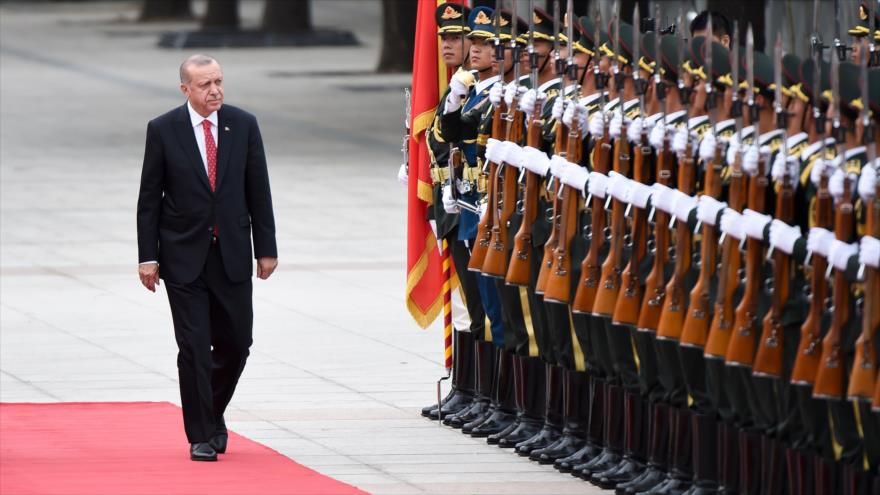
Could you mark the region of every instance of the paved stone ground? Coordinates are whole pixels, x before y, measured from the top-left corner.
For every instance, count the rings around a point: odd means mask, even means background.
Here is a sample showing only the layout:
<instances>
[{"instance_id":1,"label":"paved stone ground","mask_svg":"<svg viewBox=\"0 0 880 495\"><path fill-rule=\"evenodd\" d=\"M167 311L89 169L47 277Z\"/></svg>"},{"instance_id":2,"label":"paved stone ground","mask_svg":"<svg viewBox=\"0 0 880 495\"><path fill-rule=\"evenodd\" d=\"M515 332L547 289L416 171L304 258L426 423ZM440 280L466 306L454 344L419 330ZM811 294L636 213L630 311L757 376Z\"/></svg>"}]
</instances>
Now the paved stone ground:
<instances>
[{"instance_id":1,"label":"paved stone ground","mask_svg":"<svg viewBox=\"0 0 880 495\"><path fill-rule=\"evenodd\" d=\"M441 373L441 328L418 330L404 307L405 196L395 179L402 119L402 90L410 76L371 74L378 56L380 4L377 0L315 1L314 22L354 29L363 44L357 48L213 50L225 67L227 102L247 108L259 116L270 162L281 262L279 270L270 281L255 281L255 346L228 416L230 427L324 473L377 494L416 493L599 493L594 487L420 418L418 408L432 400L435 380ZM177 88L177 66L188 53L154 47L160 31L194 27L190 24L134 24L138 2L0 4L0 369L0 401L179 401L172 327L164 291L151 295L140 286L136 275L135 208L146 120L183 102ZM258 21L260 3L244 2L245 25ZM181 456L187 447L181 431Z\"/></svg>"}]
</instances>

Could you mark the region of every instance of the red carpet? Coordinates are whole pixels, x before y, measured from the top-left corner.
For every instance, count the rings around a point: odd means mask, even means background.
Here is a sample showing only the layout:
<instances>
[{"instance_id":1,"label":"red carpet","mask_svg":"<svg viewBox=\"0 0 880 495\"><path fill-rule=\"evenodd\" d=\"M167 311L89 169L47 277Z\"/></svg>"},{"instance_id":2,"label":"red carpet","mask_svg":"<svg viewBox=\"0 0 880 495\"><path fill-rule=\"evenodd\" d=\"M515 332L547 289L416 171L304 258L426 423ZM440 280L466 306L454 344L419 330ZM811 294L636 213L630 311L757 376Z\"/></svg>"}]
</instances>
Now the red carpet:
<instances>
[{"instance_id":1,"label":"red carpet","mask_svg":"<svg viewBox=\"0 0 880 495\"><path fill-rule=\"evenodd\" d=\"M170 403L78 403L32 404L4 403L0 405L0 492L4 495L35 494L82 494L95 495L188 494L333 495L364 494L364 492L311 470L264 446L230 431L228 453L219 456L218 462L190 462L180 408Z\"/></svg>"}]
</instances>

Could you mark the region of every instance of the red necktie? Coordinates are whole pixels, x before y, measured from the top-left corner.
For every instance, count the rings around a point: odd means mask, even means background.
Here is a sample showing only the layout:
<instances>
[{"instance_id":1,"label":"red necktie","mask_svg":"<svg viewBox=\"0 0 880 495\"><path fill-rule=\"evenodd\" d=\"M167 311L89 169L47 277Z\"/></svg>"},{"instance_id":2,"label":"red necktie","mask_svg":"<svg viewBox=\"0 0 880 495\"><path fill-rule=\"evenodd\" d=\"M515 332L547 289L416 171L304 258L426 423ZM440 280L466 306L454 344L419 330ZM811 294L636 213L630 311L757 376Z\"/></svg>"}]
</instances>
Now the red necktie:
<instances>
[{"instance_id":1,"label":"red necktie","mask_svg":"<svg viewBox=\"0 0 880 495\"><path fill-rule=\"evenodd\" d=\"M202 124L205 136L205 144L207 164L207 173L210 186L213 192L215 190L216 184L216 172L217 150L215 141L211 132L211 122L208 120L204 120ZM215 223L213 230L214 237L218 235L218 227Z\"/></svg>"}]
</instances>

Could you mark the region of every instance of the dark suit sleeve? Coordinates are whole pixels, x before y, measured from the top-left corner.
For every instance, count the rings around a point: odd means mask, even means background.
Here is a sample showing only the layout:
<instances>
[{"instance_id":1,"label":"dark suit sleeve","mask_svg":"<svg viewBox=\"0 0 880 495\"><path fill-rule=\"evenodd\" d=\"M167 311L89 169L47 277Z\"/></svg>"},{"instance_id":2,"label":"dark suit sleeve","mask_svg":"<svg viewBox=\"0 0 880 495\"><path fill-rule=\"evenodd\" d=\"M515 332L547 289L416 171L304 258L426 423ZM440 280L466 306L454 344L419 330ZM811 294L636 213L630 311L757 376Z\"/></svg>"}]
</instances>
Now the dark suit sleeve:
<instances>
[{"instance_id":1,"label":"dark suit sleeve","mask_svg":"<svg viewBox=\"0 0 880 495\"><path fill-rule=\"evenodd\" d=\"M147 125L146 141L137 210L138 255L140 264L146 261L158 261L158 232L163 190L164 176L164 156L162 143L153 121Z\"/></svg>"},{"instance_id":2,"label":"dark suit sleeve","mask_svg":"<svg viewBox=\"0 0 880 495\"><path fill-rule=\"evenodd\" d=\"M251 218L254 246L254 254L256 258L265 257L277 258L277 250L275 234L275 227L268 173L264 149L260 131L256 119L252 119L249 130L248 155L246 167L246 200Z\"/></svg>"}]
</instances>

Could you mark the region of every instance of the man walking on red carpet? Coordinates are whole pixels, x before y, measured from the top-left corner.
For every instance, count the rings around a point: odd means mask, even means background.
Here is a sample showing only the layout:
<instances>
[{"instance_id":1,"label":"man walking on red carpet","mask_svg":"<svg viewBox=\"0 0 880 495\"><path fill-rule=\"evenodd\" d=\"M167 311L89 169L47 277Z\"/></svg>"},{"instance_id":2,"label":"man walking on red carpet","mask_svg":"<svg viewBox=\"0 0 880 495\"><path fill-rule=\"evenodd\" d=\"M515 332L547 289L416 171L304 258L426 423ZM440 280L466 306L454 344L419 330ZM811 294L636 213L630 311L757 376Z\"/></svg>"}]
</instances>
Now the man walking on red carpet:
<instances>
[{"instance_id":1,"label":"man walking on red carpet","mask_svg":"<svg viewBox=\"0 0 880 495\"><path fill-rule=\"evenodd\" d=\"M177 360L185 430L192 460L213 461L226 450L227 434L223 416L245 364L252 341L252 253L257 261L257 277L267 279L278 265L274 218L264 148L255 116L223 102L223 72L217 60L205 55L193 55L180 66L180 88L187 99L186 103L148 122L137 214L139 273L142 284L153 293L161 278L165 280L179 352Z\"/></svg>"}]
</instances>

